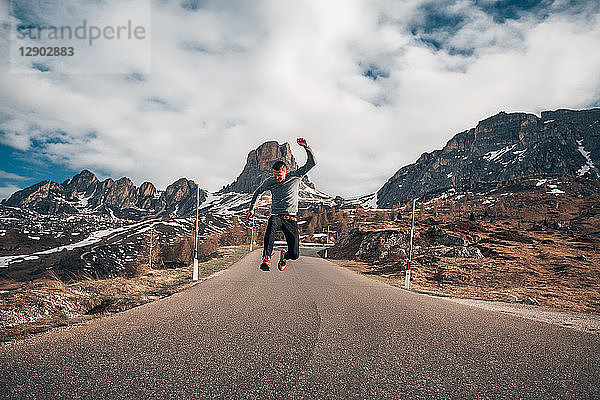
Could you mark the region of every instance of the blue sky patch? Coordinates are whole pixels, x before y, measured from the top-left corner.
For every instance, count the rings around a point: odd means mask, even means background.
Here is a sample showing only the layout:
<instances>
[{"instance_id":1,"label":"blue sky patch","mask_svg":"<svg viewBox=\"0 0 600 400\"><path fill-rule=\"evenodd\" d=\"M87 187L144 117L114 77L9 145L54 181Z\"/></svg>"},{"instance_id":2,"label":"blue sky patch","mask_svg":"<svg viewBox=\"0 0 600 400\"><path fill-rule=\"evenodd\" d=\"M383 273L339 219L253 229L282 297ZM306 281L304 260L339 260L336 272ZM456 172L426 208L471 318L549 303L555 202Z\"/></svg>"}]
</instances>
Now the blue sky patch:
<instances>
[{"instance_id":1,"label":"blue sky patch","mask_svg":"<svg viewBox=\"0 0 600 400\"><path fill-rule=\"evenodd\" d=\"M33 62L31 67L41 72L46 72L50 71L50 67L42 63Z\"/></svg>"},{"instance_id":2,"label":"blue sky patch","mask_svg":"<svg viewBox=\"0 0 600 400\"><path fill-rule=\"evenodd\" d=\"M0 187L15 185L21 188L27 187L42 181L50 179L60 183L67 179L72 177L79 172L72 169L62 164L57 164L44 159L35 150L31 151L18 151L11 147L0 144L0 170L6 173L0 175ZM14 174L22 178L10 179L3 175L10 175Z\"/></svg>"},{"instance_id":3,"label":"blue sky patch","mask_svg":"<svg viewBox=\"0 0 600 400\"><path fill-rule=\"evenodd\" d=\"M491 15L496 23L503 23L507 20L515 20L519 19L525 15L531 14L535 14L542 18L546 18L549 14L549 8L555 2L551 0L500 0L495 2L483 1L477 1L474 3L485 12Z\"/></svg>"},{"instance_id":4,"label":"blue sky patch","mask_svg":"<svg viewBox=\"0 0 600 400\"><path fill-rule=\"evenodd\" d=\"M126 76L126 79L131 81L135 81L142 82L146 81L146 78L144 74L139 72L134 72Z\"/></svg>"},{"instance_id":5,"label":"blue sky patch","mask_svg":"<svg viewBox=\"0 0 600 400\"><path fill-rule=\"evenodd\" d=\"M428 46L438 50L447 50L450 54L468 56L472 55L474 49L450 47L446 42L469 22L469 16L461 11L461 7L455 8L457 1L436 2L423 3L419 8L419 17L410 23L407 28L414 37ZM495 23L502 24L509 20L516 20L526 17L534 16L541 20L546 19L550 14L554 1L550 0L501 0L492 2L479 0L474 3L476 8L491 16Z\"/></svg>"},{"instance_id":6,"label":"blue sky patch","mask_svg":"<svg viewBox=\"0 0 600 400\"><path fill-rule=\"evenodd\" d=\"M370 64L363 68L363 72L362 75L372 80L377 80L381 78L389 78L389 72L386 71L374 64Z\"/></svg>"},{"instance_id":7,"label":"blue sky patch","mask_svg":"<svg viewBox=\"0 0 600 400\"><path fill-rule=\"evenodd\" d=\"M185 0L180 3L182 8L188 11L196 11L200 9L204 6L205 1L199 0Z\"/></svg>"}]
</instances>

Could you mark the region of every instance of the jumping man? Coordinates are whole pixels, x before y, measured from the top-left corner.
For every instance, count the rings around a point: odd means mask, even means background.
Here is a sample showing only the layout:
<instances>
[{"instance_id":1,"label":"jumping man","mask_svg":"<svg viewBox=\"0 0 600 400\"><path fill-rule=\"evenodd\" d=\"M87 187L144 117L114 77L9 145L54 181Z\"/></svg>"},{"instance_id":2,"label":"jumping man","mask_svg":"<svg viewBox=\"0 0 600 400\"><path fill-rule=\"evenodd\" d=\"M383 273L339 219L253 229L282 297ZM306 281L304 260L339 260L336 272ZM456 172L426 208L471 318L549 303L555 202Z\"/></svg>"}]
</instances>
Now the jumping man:
<instances>
[{"instance_id":1,"label":"jumping man","mask_svg":"<svg viewBox=\"0 0 600 400\"><path fill-rule=\"evenodd\" d=\"M297 143L307 151L307 160L305 165L293 171L288 172L286 164L282 161L276 161L273 165L273 176L266 179L255 191L247 213L247 218L251 217L254 213L253 209L258 196L266 190L270 190L272 195L271 213L265 233L263 258L261 266L261 270L269 270L276 232L282 230L286 239L288 250L282 250L278 266L279 270L283 271L286 267L288 259L296 260L299 256L299 234L297 220L299 186L303 176L316 164L313 153L304 138L298 138Z\"/></svg>"}]
</instances>

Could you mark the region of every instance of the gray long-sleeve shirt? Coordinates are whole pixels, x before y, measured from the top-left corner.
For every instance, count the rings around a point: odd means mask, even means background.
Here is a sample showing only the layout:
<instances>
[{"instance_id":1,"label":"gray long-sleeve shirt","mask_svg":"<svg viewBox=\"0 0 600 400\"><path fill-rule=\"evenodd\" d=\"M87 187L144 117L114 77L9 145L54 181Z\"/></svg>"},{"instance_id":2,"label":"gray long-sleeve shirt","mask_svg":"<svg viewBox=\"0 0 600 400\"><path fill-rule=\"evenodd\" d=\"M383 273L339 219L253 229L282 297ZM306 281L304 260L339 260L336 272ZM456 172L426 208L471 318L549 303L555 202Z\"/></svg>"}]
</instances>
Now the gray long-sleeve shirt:
<instances>
[{"instance_id":1,"label":"gray long-sleeve shirt","mask_svg":"<svg viewBox=\"0 0 600 400\"><path fill-rule=\"evenodd\" d=\"M288 172L286 178L281 182L277 182L273 176L267 178L255 191L250 206L251 211L259 195L267 190L271 191L272 197L271 214L285 214L296 215L298 211L298 193L300 183L303 177L316 163L312 150L308 146L305 147L307 154L307 161L303 166L293 171Z\"/></svg>"}]
</instances>

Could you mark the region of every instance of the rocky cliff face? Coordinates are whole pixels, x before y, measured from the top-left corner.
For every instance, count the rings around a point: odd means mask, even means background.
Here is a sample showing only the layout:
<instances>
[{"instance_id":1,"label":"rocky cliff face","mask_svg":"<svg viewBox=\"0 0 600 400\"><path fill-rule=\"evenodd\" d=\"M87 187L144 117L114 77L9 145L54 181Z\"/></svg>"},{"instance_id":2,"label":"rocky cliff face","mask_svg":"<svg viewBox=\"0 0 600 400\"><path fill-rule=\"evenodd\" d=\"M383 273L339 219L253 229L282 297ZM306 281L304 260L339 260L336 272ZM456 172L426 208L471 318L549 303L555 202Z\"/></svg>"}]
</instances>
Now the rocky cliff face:
<instances>
[{"instance_id":1,"label":"rocky cliff face","mask_svg":"<svg viewBox=\"0 0 600 400\"><path fill-rule=\"evenodd\" d=\"M235 181L231 184L223 188L220 192L225 193L229 192L246 193L252 193L262 182L273 174L272 169L272 164L278 160L285 162L289 171L299 168L291 151L289 143L280 144L275 141L269 141L264 143L256 149L252 150L248 155L244 169ZM314 184L313 186L306 176L303 182L314 189Z\"/></svg>"},{"instance_id":2,"label":"rocky cliff face","mask_svg":"<svg viewBox=\"0 0 600 400\"><path fill-rule=\"evenodd\" d=\"M459 190L482 183L504 181L519 177L534 175L568 175L600 180L600 108L582 111L562 110L543 112L540 117L523 113L500 113L480 122L476 127L458 134L451 139L443 149L424 154L413 164L401 168L377 193L377 206L388 208L400 202L405 202L414 197L428 197L452 188Z\"/></svg>"},{"instance_id":3,"label":"rocky cliff face","mask_svg":"<svg viewBox=\"0 0 600 400\"><path fill-rule=\"evenodd\" d=\"M168 186L161 196L161 199L166 206L166 210L167 214L186 215L194 215L196 208L196 194L197 186L194 181L183 178L180 179ZM207 195L207 191L200 189L199 198L200 203L205 202Z\"/></svg>"},{"instance_id":4,"label":"rocky cliff face","mask_svg":"<svg viewBox=\"0 0 600 400\"><path fill-rule=\"evenodd\" d=\"M4 203L8 206L30 208L44 214L68 212L73 212L74 208L70 204L66 204L62 201L63 189L60 184L49 180L38 183L15 193Z\"/></svg>"}]
</instances>

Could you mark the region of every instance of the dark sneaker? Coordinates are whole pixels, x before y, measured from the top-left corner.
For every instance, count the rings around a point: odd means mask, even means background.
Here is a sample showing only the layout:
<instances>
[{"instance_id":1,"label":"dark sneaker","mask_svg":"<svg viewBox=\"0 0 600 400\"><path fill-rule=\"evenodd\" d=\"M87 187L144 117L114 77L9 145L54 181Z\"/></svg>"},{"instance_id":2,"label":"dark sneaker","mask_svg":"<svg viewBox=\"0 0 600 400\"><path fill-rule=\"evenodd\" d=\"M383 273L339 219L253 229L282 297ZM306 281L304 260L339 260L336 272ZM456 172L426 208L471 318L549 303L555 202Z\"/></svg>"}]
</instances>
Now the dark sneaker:
<instances>
[{"instance_id":1,"label":"dark sneaker","mask_svg":"<svg viewBox=\"0 0 600 400\"><path fill-rule=\"evenodd\" d=\"M280 257L278 264L278 267L280 271L282 271L286 268L287 264L287 260L285 259L285 255L286 251L285 250L281 250Z\"/></svg>"},{"instance_id":2,"label":"dark sneaker","mask_svg":"<svg viewBox=\"0 0 600 400\"><path fill-rule=\"evenodd\" d=\"M260 266L260 269L264 271L270 271L270 265L271 261L270 257L266 256L264 256L262 262Z\"/></svg>"}]
</instances>

